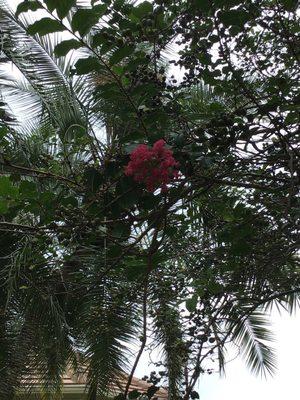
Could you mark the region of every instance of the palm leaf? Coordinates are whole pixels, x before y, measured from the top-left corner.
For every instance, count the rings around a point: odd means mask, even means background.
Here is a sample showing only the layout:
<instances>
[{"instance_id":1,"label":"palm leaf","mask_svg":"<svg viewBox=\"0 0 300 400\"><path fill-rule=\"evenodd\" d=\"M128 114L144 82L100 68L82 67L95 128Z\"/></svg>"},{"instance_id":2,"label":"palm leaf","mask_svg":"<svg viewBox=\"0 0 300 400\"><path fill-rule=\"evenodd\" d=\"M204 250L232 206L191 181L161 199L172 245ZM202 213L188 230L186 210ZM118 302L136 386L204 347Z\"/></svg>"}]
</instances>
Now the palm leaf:
<instances>
[{"instance_id":1,"label":"palm leaf","mask_svg":"<svg viewBox=\"0 0 300 400\"><path fill-rule=\"evenodd\" d=\"M296 290L289 293L282 294L278 294L278 297L271 299L273 300L267 301L263 306L263 311L268 312L272 311L273 307L276 307L277 311L281 314L281 311L285 311L291 314L295 313L298 308L299 310L300 304L300 289L296 289Z\"/></svg>"},{"instance_id":2,"label":"palm leaf","mask_svg":"<svg viewBox=\"0 0 300 400\"><path fill-rule=\"evenodd\" d=\"M273 350L269 345L274 339L272 332L270 331L268 322L263 312L259 310L257 310L242 318L234 327L232 333L234 342L240 347L247 366L253 373L265 375L268 373L272 375L274 373L276 366L276 358Z\"/></svg>"},{"instance_id":3,"label":"palm leaf","mask_svg":"<svg viewBox=\"0 0 300 400\"><path fill-rule=\"evenodd\" d=\"M84 355L85 364L88 365L88 377L87 384L89 388L89 399L94 400L96 397L100 399L106 399L110 391L111 385L116 383L122 374L128 367L128 361L129 351L126 344L133 341L136 334L135 328L136 318L134 308L111 300L108 298L102 298L102 300L94 293L92 299L88 299L84 304L84 311L80 315L84 322L84 326L83 341L85 350Z\"/></svg>"},{"instance_id":4,"label":"palm leaf","mask_svg":"<svg viewBox=\"0 0 300 400\"><path fill-rule=\"evenodd\" d=\"M181 328L178 309L172 303L171 299L168 300L165 296L166 292L165 288L156 288L153 294L155 307L154 321L155 329L155 338L158 344L163 350L163 357L167 368L168 378L168 390L171 399L180 399L180 389L183 376L185 361L185 348L183 344L183 334Z\"/></svg>"},{"instance_id":5,"label":"palm leaf","mask_svg":"<svg viewBox=\"0 0 300 400\"><path fill-rule=\"evenodd\" d=\"M26 32L26 19L23 19L24 23L15 19L3 0L0 3L0 26L3 36L3 42L2 51L13 64L21 72L33 89L35 93L40 99L44 109L48 111L56 125L65 131L70 125L75 124L82 126L86 126L86 121L76 97L71 91L70 86L64 73L68 66L67 64L63 70L56 64L55 59L49 55L55 45L55 38L52 44L50 39L28 36Z\"/></svg>"}]
</instances>

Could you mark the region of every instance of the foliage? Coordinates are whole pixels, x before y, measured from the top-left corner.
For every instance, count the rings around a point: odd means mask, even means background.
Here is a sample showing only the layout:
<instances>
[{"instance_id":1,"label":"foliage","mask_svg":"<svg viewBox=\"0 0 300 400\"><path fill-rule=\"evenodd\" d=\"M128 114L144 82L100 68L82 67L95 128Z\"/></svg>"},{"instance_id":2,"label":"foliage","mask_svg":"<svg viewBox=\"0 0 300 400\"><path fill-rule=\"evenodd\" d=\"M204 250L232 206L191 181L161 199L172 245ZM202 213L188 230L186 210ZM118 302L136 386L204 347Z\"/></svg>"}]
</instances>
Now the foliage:
<instances>
[{"instance_id":1,"label":"foliage","mask_svg":"<svg viewBox=\"0 0 300 400\"><path fill-rule=\"evenodd\" d=\"M218 359L220 372L224 369L226 343L234 343L241 349L250 368L257 373L274 372L275 360L269 345L272 339L263 314L272 303L292 311L298 301L299 285L299 59L297 2L293 0L213 0L163 0L132 2L124 0L82 1L31 0L21 2L14 14L2 0L0 6L1 56L0 150L0 314L0 391L3 399L13 398L23 379L39 374L46 391L59 396L62 373L69 364L84 367L88 379L89 399L105 398L111 386L125 370L129 375L125 391L117 398L136 398L140 393L129 393L130 383L141 355L147 345L161 346L170 399L199 398L194 388L201 373L211 372L210 359ZM155 143L167 143L170 164L163 164L164 179L147 191L144 179L136 179L125 171L142 147L148 154ZM135 339L140 348L132 364L130 346ZM9 74L8 64L19 70L19 74ZM148 393L149 399L157 389L155 385Z\"/></svg>"}]
</instances>

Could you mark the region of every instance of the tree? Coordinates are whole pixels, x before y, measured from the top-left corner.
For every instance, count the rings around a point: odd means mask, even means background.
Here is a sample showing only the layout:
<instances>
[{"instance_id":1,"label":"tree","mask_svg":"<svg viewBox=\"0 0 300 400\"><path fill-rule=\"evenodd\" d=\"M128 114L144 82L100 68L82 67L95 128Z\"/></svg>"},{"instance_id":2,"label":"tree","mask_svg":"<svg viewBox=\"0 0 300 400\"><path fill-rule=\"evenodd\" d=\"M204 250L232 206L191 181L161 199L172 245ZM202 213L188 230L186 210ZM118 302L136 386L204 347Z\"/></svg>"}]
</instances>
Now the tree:
<instances>
[{"instance_id":1,"label":"tree","mask_svg":"<svg viewBox=\"0 0 300 400\"><path fill-rule=\"evenodd\" d=\"M274 303L291 310L298 304L299 280L299 229L298 224L299 162L298 93L299 63L296 2L267 0L162 1L132 3L121 0L84 2L65 0L31 1L20 2L15 15L1 2L0 14L3 64L11 63L22 73L20 78L8 76L7 67L2 71L0 203L1 254L0 390L4 398L13 398L23 375L39 374L46 389L53 393L59 392L62 373L69 363L87 366L90 399L105 398L111 385L124 370L130 373L123 399L127 397L130 383L141 354L149 344L161 345L171 399L198 398L194 386L201 373L210 372L209 359L216 358L223 370L225 345L231 341L241 347L250 368L255 372L272 372L276 363L268 343L273 339L263 312ZM132 366L129 362L130 343L137 338L140 347ZM184 78L178 82L169 70L184 67ZM177 58L170 56L175 43L179 48ZM24 18L24 12L33 12L34 21ZM152 375L155 385L160 380Z\"/></svg>"}]
</instances>

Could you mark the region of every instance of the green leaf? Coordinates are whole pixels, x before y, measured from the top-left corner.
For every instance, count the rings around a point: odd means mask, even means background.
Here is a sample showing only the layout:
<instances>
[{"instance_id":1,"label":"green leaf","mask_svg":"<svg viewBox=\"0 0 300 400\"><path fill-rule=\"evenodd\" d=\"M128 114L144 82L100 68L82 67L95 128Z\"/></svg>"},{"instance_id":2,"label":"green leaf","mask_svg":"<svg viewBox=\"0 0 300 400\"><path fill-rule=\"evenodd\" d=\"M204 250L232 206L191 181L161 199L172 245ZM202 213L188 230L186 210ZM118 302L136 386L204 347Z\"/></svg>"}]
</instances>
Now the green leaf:
<instances>
[{"instance_id":1,"label":"green leaf","mask_svg":"<svg viewBox=\"0 0 300 400\"><path fill-rule=\"evenodd\" d=\"M284 6L287 10L288 11L295 11L297 7L298 3L298 0L284 0L282 1Z\"/></svg>"},{"instance_id":2,"label":"green leaf","mask_svg":"<svg viewBox=\"0 0 300 400\"><path fill-rule=\"evenodd\" d=\"M212 6L212 2L209 0L195 0L195 4L196 8L197 9L201 11L208 11L211 7Z\"/></svg>"},{"instance_id":3,"label":"green leaf","mask_svg":"<svg viewBox=\"0 0 300 400\"><path fill-rule=\"evenodd\" d=\"M84 180L85 184L90 191L92 192L96 192L103 183L103 175L96 169L92 167L89 167L84 173Z\"/></svg>"},{"instance_id":4,"label":"green leaf","mask_svg":"<svg viewBox=\"0 0 300 400\"><path fill-rule=\"evenodd\" d=\"M40 20L29 26L27 30L28 34L33 35L38 34L41 36L51 33L57 32L65 30L64 26L58 21L45 17Z\"/></svg>"},{"instance_id":5,"label":"green leaf","mask_svg":"<svg viewBox=\"0 0 300 400\"><path fill-rule=\"evenodd\" d=\"M18 5L17 9L15 14L17 18L22 13L30 11L35 11L38 9L42 8L41 4L37 1L33 0L34 1L24 1Z\"/></svg>"},{"instance_id":6,"label":"green leaf","mask_svg":"<svg viewBox=\"0 0 300 400\"><path fill-rule=\"evenodd\" d=\"M30 181L22 181L20 184L20 193L22 198L36 198L37 194L37 188L35 183Z\"/></svg>"},{"instance_id":7,"label":"green leaf","mask_svg":"<svg viewBox=\"0 0 300 400\"><path fill-rule=\"evenodd\" d=\"M108 6L104 4L100 4L98 5L94 5L93 8L94 13L96 13L100 18L105 13L108 7L106 7Z\"/></svg>"},{"instance_id":8,"label":"green leaf","mask_svg":"<svg viewBox=\"0 0 300 400\"><path fill-rule=\"evenodd\" d=\"M186 307L189 312L193 312L195 311L197 306L198 296L197 294L194 294L191 298L186 300Z\"/></svg>"},{"instance_id":9,"label":"green leaf","mask_svg":"<svg viewBox=\"0 0 300 400\"><path fill-rule=\"evenodd\" d=\"M240 10L232 10L228 11L223 11L220 15L219 19L224 25L228 27L233 25L242 26L249 20L249 15L247 12Z\"/></svg>"},{"instance_id":10,"label":"green leaf","mask_svg":"<svg viewBox=\"0 0 300 400\"><path fill-rule=\"evenodd\" d=\"M84 59L80 59L75 63L76 72L78 75L82 75L90 73L96 71L101 71L102 68L97 58L93 57L89 57Z\"/></svg>"},{"instance_id":11,"label":"green leaf","mask_svg":"<svg viewBox=\"0 0 300 400\"><path fill-rule=\"evenodd\" d=\"M276 359L273 348L269 346L270 342L274 341L274 337L264 314L260 311L256 310L245 318L240 319L237 324L231 324L232 328L233 338L240 348L242 357L244 358L248 367L255 374L268 372L272 374L276 368Z\"/></svg>"},{"instance_id":12,"label":"green leaf","mask_svg":"<svg viewBox=\"0 0 300 400\"><path fill-rule=\"evenodd\" d=\"M195 399L199 399L200 397L198 393L199 392L193 391L191 393L191 399L194 400Z\"/></svg>"},{"instance_id":13,"label":"green leaf","mask_svg":"<svg viewBox=\"0 0 300 400\"><path fill-rule=\"evenodd\" d=\"M146 193L142 195L144 196L139 196L138 203L140 208L144 210L153 210L157 207L158 207L160 201L160 197L158 196L156 196L152 193Z\"/></svg>"},{"instance_id":14,"label":"green leaf","mask_svg":"<svg viewBox=\"0 0 300 400\"><path fill-rule=\"evenodd\" d=\"M212 113L223 112L224 110L224 105L220 103L216 102L212 102L214 103L209 104L209 111L214 112Z\"/></svg>"},{"instance_id":15,"label":"green leaf","mask_svg":"<svg viewBox=\"0 0 300 400\"><path fill-rule=\"evenodd\" d=\"M1 178L0 176L0 197L5 197L10 196L8 197L16 198L18 193L18 188L14 187L10 179L6 176L2 176Z\"/></svg>"},{"instance_id":16,"label":"green leaf","mask_svg":"<svg viewBox=\"0 0 300 400\"><path fill-rule=\"evenodd\" d=\"M3 126L4 127L0 127L0 140L1 140L8 134L8 130L7 127Z\"/></svg>"},{"instance_id":17,"label":"green leaf","mask_svg":"<svg viewBox=\"0 0 300 400\"><path fill-rule=\"evenodd\" d=\"M49 11L52 12L54 11L57 5L57 0L44 0L45 3Z\"/></svg>"},{"instance_id":18,"label":"green leaf","mask_svg":"<svg viewBox=\"0 0 300 400\"><path fill-rule=\"evenodd\" d=\"M58 17L61 19L62 19L67 16L68 13L71 9L73 7L76 5L76 0L45 0L45 2L48 8L51 12L55 10L56 9Z\"/></svg>"},{"instance_id":19,"label":"green leaf","mask_svg":"<svg viewBox=\"0 0 300 400\"><path fill-rule=\"evenodd\" d=\"M95 34L92 38L93 47L95 47L100 46L107 42L107 40L103 34L102 33L99 33Z\"/></svg>"},{"instance_id":20,"label":"green leaf","mask_svg":"<svg viewBox=\"0 0 300 400\"><path fill-rule=\"evenodd\" d=\"M240 4L240 0L214 0L215 5L219 7L228 6L226 7L230 6L232 6L239 5Z\"/></svg>"},{"instance_id":21,"label":"green leaf","mask_svg":"<svg viewBox=\"0 0 300 400\"><path fill-rule=\"evenodd\" d=\"M121 208L130 208L134 206L137 202L139 198L139 191L135 189L131 179L127 177L123 177L118 183L116 187L116 192L117 196L121 196L118 202Z\"/></svg>"},{"instance_id":22,"label":"green leaf","mask_svg":"<svg viewBox=\"0 0 300 400\"><path fill-rule=\"evenodd\" d=\"M70 206L74 208L77 207L78 207L78 199L75 198L77 197L69 196L68 197L61 199L61 204L66 207L66 206Z\"/></svg>"},{"instance_id":23,"label":"green leaf","mask_svg":"<svg viewBox=\"0 0 300 400\"><path fill-rule=\"evenodd\" d=\"M153 385L149 387L147 391L147 395L149 399L152 399L155 394L159 389L160 388L154 385Z\"/></svg>"},{"instance_id":24,"label":"green leaf","mask_svg":"<svg viewBox=\"0 0 300 400\"><path fill-rule=\"evenodd\" d=\"M133 58L131 57L128 63L125 67L127 71L136 70L140 65L144 65L147 64L147 59L145 57L141 57Z\"/></svg>"},{"instance_id":25,"label":"green leaf","mask_svg":"<svg viewBox=\"0 0 300 400\"><path fill-rule=\"evenodd\" d=\"M140 19L147 14L152 13L153 11L153 6L149 1L145 1L143 2L134 8L132 10L132 14L139 19Z\"/></svg>"},{"instance_id":26,"label":"green leaf","mask_svg":"<svg viewBox=\"0 0 300 400\"><path fill-rule=\"evenodd\" d=\"M134 46L125 46L120 48L114 52L110 59L110 64L113 65L118 63L126 57L127 57L132 54L134 50Z\"/></svg>"},{"instance_id":27,"label":"green leaf","mask_svg":"<svg viewBox=\"0 0 300 400\"><path fill-rule=\"evenodd\" d=\"M107 7L106 5L98 5L100 6L96 6L92 9L79 9L74 15L71 24L72 28L74 31L78 31L81 36L83 36L87 34L91 29L94 25L98 23L99 19L104 13L106 11Z\"/></svg>"},{"instance_id":28,"label":"green leaf","mask_svg":"<svg viewBox=\"0 0 300 400\"><path fill-rule=\"evenodd\" d=\"M80 9L74 14L71 25L74 31L78 31L81 36L83 36L89 32L93 25L94 25L98 22L98 18L93 11L94 10L88 9Z\"/></svg>"},{"instance_id":29,"label":"green leaf","mask_svg":"<svg viewBox=\"0 0 300 400\"><path fill-rule=\"evenodd\" d=\"M8 206L7 201L0 199L0 215L7 213L8 209Z\"/></svg>"},{"instance_id":30,"label":"green leaf","mask_svg":"<svg viewBox=\"0 0 300 400\"><path fill-rule=\"evenodd\" d=\"M122 250L123 250L121 246L115 245L116 246L112 246L108 248L107 253L107 257L110 258L115 258L121 255L122 254Z\"/></svg>"},{"instance_id":31,"label":"green leaf","mask_svg":"<svg viewBox=\"0 0 300 400\"><path fill-rule=\"evenodd\" d=\"M47 2L50 6L52 10L55 9L56 9L58 17L61 19L62 19L67 16L67 15L73 6L74 7L76 4L76 0L46 0L46 4Z\"/></svg>"},{"instance_id":32,"label":"green leaf","mask_svg":"<svg viewBox=\"0 0 300 400\"><path fill-rule=\"evenodd\" d=\"M145 259L141 258L137 258L132 256L129 256L124 258L125 269L124 272L128 281L136 281L145 276L145 273L147 269L147 263Z\"/></svg>"},{"instance_id":33,"label":"green leaf","mask_svg":"<svg viewBox=\"0 0 300 400\"><path fill-rule=\"evenodd\" d=\"M126 239L130 236L131 232L131 225L129 224L121 223L117 223L114 227L112 231L112 236L116 237L114 238Z\"/></svg>"},{"instance_id":34,"label":"green leaf","mask_svg":"<svg viewBox=\"0 0 300 400\"><path fill-rule=\"evenodd\" d=\"M61 19L67 16L72 7L74 7L76 4L76 0L58 0L59 4L57 6L57 12L60 19L61 17Z\"/></svg>"},{"instance_id":35,"label":"green leaf","mask_svg":"<svg viewBox=\"0 0 300 400\"><path fill-rule=\"evenodd\" d=\"M78 41L75 39L71 39L69 40L63 41L57 45L56 46L54 51L56 56L58 57L62 57L64 56L70 51L74 49L78 49L78 48L82 47L82 44Z\"/></svg>"},{"instance_id":36,"label":"green leaf","mask_svg":"<svg viewBox=\"0 0 300 400\"><path fill-rule=\"evenodd\" d=\"M141 394L138 390L134 389L136 390L131 391L128 396L130 400L131 399L137 399Z\"/></svg>"}]
</instances>

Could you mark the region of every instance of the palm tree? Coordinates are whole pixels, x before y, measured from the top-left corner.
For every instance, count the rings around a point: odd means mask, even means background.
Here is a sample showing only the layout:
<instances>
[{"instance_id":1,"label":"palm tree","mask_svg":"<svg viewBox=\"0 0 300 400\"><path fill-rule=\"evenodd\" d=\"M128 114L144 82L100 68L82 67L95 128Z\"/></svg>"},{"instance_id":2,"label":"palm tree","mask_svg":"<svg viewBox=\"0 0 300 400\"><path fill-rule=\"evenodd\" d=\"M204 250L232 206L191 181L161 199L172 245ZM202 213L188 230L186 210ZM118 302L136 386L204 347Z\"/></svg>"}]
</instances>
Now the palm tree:
<instances>
[{"instance_id":1,"label":"palm tree","mask_svg":"<svg viewBox=\"0 0 300 400\"><path fill-rule=\"evenodd\" d=\"M103 258L93 250L79 258L79 249L70 250L76 253L76 261L70 259L62 265L48 264L42 249L35 251L33 238L26 232L22 238L12 232L11 237L13 251L8 253L7 239L3 244L3 266L1 274L2 285L2 321L3 357L1 361L1 391L7 396L12 396L19 384L22 374L39 374L47 389L59 390L63 373L68 363L76 364L83 345L85 358L89 360L90 370L89 379L91 398L98 387L105 394L109 382L122 368L126 358L120 341L128 342L135 331L135 304L130 308L125 304L117 304L112 298L112 292L118 292L120 284L108 283L95 288L79 287L77 282L84 278L88 287L93 281L92 277L103 265ZM60 158L59 154L63 153L64 162L59 165L59 172L67 179L73 179L77 171L88 162L87 154L100 157L102 149L94 131L101 128L103 115L98 118L92 110L96 103L91 95L96 83L91 79L76 79L71 76L70 68L75 61L64 58L57 59L54 54L54 48L59 38L29 37L25 31L29 22L17 20L3 1L0 8L3 45L2 51L6 62L2 69L1 80L2 95L7 107L15 117L2 123L9 131L9 152L2 161L2 172L11 171L24 173L28 184L34 181L37 167L45 166L44 162ZM72 277L74 288L67 288L68 275L73 263L80 261L82 270ZM18 216L17 222L30 225L39 217L27 211ZM39 181L38 191L58 191L56 183ZM85 135L81 146L72 150L72 141L76 135ZM90 325L90 330L73 325L77 318L81 320L82 327ZM35 265L29 273L25 266L30 259ZM14 65L13 74L8 73L7 63ZM37 280L41 279L39 288L32 283ZM78 296L82 297L82 302L73 301ZM67 189L71 197L73 189ZM93 326L88 322L93 318ZM17 68L21 74L15 74Z\"/></svg>"}]
</instances>

